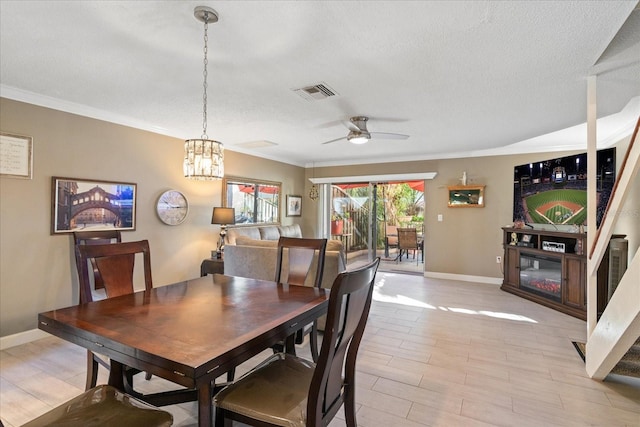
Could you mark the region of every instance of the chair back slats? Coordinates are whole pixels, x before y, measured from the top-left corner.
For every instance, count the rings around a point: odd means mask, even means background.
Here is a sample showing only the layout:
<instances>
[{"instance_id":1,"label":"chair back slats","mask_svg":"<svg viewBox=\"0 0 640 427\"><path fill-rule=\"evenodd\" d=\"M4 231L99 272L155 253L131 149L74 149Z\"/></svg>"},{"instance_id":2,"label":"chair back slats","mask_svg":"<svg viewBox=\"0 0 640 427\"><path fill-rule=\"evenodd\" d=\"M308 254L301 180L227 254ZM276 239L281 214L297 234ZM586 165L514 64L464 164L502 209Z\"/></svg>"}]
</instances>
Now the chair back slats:
<instances>
[{"instance_id":1,"label":"chair back slats","mask_svg":"<svg viewBox=\"0 0 640 427\"><path fill-rule=\"evenodd\" d=\"M134 254L127 254L125 255L119 255L94 258L97 267L102 277L104 283L109 283L105 288L107 298L110 298L127 294L132 293L134 288L133 279L135 256Z\"/></svg>"},{"instance_id":2,"label":"chair back slats","mask_svg":"<svg viewBox=\"0 0 640 427\"><path fill-rule=\"evenodd\" d=\"M142 254L145 286L146 291L152 289L152 281L149 244L147 240L133 242L104 244L76 245L77 256L79 260L80 278L80 299L82 304L93 301L90 285L88 263L94 259L96 265L103 280L107 296L109 298L134 292L133 274L136 254Z\"/></svg>"},{"instance_id":3,"label":"chair back slats","mask_svg":"<svg viewBox=\"0 0 640 427\"><path fill-rule=\"evenodd\" d=\"M310 250L292 247L288 249L289 263L289 267L287 279L288 284L303 285L311 269L312 263L314 256L314 251Z\"/></svg>"},{"instance_id":4,"label":"chair back slats","mask_svg":"<svg viewBox=\"0 0 640 427\"><path fill-rule=\"evenodd\" d=\"M315 277L314 286L321 287L323 273L327 239L316 239L285 237L279 237L275 281L279 283L286 278L286 284L304 285L307 277L312 270L315 269Z\"/></svg>"},{"instance_id":5,"label":"chair back slats","mask_svg":"<svg viewBox=\"0 0 640 427\"><path fill-rule=\"evenodd\" d=\"M415 250L418 245L417 230L414 228L398 228L398 245L400 250Z\"/></svg>"},{"instance_id":6,"label":"chair back slats","mask_svg":"<svg viewBox=\"0 0 640 427\"><path fill-rule=\"evenodd\" d=\"M363 335L372 299L375 277L380 260L377 258L368 264L358 269L339 273L331 289L327 318L321 350L311 384L307 401L307 426L325 425L332 419L346 399L345 393L355 393L355 368L357 352Z\"/></svg>"}]
</instances>

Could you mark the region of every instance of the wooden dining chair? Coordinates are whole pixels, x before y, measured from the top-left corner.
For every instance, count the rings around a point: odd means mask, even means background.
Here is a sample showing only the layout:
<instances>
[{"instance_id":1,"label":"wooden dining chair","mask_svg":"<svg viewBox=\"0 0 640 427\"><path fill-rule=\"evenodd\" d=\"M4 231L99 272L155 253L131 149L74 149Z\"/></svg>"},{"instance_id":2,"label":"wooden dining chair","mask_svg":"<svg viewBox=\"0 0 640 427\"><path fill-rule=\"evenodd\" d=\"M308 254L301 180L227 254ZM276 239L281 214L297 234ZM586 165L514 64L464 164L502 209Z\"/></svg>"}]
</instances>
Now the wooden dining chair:
<instances>
[{"instance_id":1,"label":"wooden dining chair","mask_svg":"<svg viewBox=\"0 0 640 427\"><path fill-rule=\"evenodd\" d=\"M278 283L282 282L295 285L305 285L308 275L313 271L315 275L314 286L320 289L324 270L327 239L319 239L284 237L280 237L278 244L275 281ZM297 332L295 341L298 345L302 343L306 335L310 334L310 347L313 360L317 361L318 357L317 328L317 319L313 323L302 328Z\"/></svg>"},{"instance_id":2,"label":"wooden dining chair","mask_svg":"<svg viewBox=\"0 0 640 427\"><path fill-rule=\"evenodd\" d=\"M76 256L79 273L80 293L80 304L88 303L93 301L89 276L89 265L92 265L92 273L95 277L94 267L103 282L107 298L134 293L134 267L136 254L142 254L145 290L152 290L152 282L149 244L147 240L140 241L100 244L77 244L76 249ZM87 349L87 376L85 390L95 387L97 380L99 363L109 369L109 364L100 357L91 351ZM146 374L147 379L151 378L150 374Z\"/></svg>"},{"instance_id":3,"label":"wooden dining chair","mask_svg":"<svg viewBox=\"0 0 640 427\"><path fill-rule=\"evenodd\" d=\"M101 230L99 231L82 231L73 233L74 239L74 248L79 245L90 244L100 244L121 243L121 234L120 230ZM94 289L100 289L104 288L104 284L96 265L92 259L92 265L94 280ZM78 274L80 274L79 269L80 264L76 255L76 265L78 269Z\"/></svg>"},{"instance_id":4,"label":"wooden dining chair","mask_svg":"<svg viewBox=\"0 0 640 427\"><path fill-rule=\"evenodd\" d=\"M279 353L271 357L241 378L218 393L214 398L216 427L230 426L230 419L250 425L269 426L327 426L344 403L346 426L356 427L355 401L356 375L356 356L364 332L371 303L376 273L380 259L376 259L370 263L358 269L340 273L335 280L330 293L326 327L319 357L318 364L292 355Z\"/></svg>"},{"instance_id":5,"label":"wooden dining chair","mask_svg":"<svg viewBox=\"0 0 640 427\"><path fill-rule=\"evenodd\" d=\"M172 414L120 392L113 387L105 385L101 385L86 391L80 395L23 425L23 427L69 426L112 426L125 427L129 426L162 427L169 427L174 423Z\"/></svg>"},{"instance_id":6,"label":"wooden dining chair","mask_svg":"<svg viewBox=\"0 0 640 427\"><path fill-rule=\"evenodd\" d=\"M416 252L420 250L417 234L417 228L398 228L398 255L396 258L396 262L401 261L403 253L406 252L408 260L408 255L409 251L413 251L413 258L416 259L416 265L418 262L418 258L416 258Z\"/></svg>"}]
</instances>

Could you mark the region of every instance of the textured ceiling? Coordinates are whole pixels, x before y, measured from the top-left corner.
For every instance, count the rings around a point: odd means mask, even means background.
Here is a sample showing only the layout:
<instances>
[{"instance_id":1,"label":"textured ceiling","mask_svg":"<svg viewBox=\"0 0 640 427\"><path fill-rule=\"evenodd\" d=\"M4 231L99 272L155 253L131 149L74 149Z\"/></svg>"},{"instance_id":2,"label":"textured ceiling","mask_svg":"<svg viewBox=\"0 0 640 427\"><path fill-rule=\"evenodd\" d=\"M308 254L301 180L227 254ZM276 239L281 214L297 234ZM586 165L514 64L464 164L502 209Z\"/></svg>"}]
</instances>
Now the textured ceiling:
<instances>
[{"instance_id":1,"label":"textured ceiling","mask_svg":"<svg viewBox=\"0 0 640 427\"><path fill-rule=\"evenodd\" d=\"M544 2L318 1L1 1L0 6L0 95L183 138L199 138L202 132L202 77L203 25L192 16L194 7L207 4L220 14L219 22L209 26L208 136L224 143L226 148L299 165L314 165L437 158L576 148L572 144L585 147L584 128L578 126L586 121L586 76L598 73L598 116L618 114L599 129L599 140L624 133L640 112L640 24L635 1L548 1ZM409 134L408 140L375 139L359 147L344 140L323 146L323 142L346 135L349 129L341 122L356 114L370 116L369 131ZM309 102L291 90L322 82L338 93L336 97ZM261 140L277 144L264 147L246 148ZM578 135L560 132L571 127Z\"/></svg>"}]
</instances>

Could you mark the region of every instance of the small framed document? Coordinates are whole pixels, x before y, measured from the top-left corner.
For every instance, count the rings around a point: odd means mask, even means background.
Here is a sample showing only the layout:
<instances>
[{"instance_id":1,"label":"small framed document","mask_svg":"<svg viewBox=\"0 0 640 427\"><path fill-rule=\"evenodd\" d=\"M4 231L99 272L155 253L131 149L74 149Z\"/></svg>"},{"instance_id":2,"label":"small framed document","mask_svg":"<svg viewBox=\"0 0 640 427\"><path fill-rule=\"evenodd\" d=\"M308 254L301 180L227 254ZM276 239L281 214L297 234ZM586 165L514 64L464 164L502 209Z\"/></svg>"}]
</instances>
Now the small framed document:
<instances>
[{"instance_id":1,"label":"small framed document","mask_svg":"<svg viewBox=\"0 0 640 427\"><path fill-rule=\"evenodd\" d=\"M17 135L0 132L0 175L9 177L31 179L32 177L32 167L33 141L31 137Z\"/></svg>"}]
</instances>

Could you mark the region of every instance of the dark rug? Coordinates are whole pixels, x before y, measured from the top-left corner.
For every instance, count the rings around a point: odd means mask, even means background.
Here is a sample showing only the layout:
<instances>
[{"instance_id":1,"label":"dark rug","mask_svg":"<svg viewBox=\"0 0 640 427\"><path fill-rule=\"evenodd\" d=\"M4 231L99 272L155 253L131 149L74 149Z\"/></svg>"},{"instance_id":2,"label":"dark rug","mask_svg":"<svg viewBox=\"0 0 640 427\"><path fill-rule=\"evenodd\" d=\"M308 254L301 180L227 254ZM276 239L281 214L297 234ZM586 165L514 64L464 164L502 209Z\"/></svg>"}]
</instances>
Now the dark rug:
<instances>
[{"instance_id":1,"label":"dark rug","mask_svg":"<svg viewBox=\"0 0 640 427\"><path fill-rule=\"evenodd\" d=\"M640 349L638 349L638 343L635 344L625 355L621 361L615 366L611 372L613 374L621 375L640 378ZM586 348L585 343L577 342L572 342L576 350L582 359L585 362Z\"/></svg>"}]
</instances>

